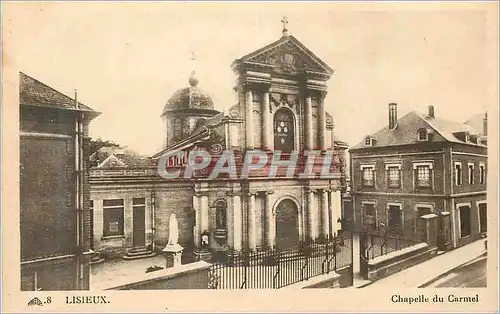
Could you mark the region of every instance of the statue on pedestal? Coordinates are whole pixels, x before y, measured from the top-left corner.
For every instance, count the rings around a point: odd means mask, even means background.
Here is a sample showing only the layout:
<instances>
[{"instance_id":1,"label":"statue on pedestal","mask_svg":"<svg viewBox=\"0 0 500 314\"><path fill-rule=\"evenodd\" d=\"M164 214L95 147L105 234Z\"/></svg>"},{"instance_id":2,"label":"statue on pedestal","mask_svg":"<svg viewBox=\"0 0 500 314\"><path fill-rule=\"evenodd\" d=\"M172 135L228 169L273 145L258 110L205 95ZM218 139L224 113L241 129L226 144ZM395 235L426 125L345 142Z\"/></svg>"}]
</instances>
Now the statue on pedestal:
<instances>
[{"instance_id":1,"label":"statue on pedestal","mask_svg":"<svg viewBox=\"0 0 500 314\"><path fill-rule=\"evenodd\" d=\"M166 245L174 245L178 244L179 233L178 226L178 222L174 213L173 212L170 216L169 223L169 231L168 244Z\"/></svg>"},{"instance_id":2,"label":"statue on pedestal","mask_svg":"<svg viewBox=\"0 0 500 314\"><path fill-rule=\"evenodd\" d=\"M212 257L211 251L210 248L210 237L208 232L204 231L200 236L200 243L199 250L194 253L195 255L196 260L198 260L211 261Z\"/></svg>"},{"instance_id":3,"label":"statue on pedestal","mask_svg":"<svg viewBox=\"0 0 500 314\"><path fill-rule=\"evenodd\" d=\"M203 250L208 250L210 246L209 241L209 235L207 231L206 231L201 234L201 240L200 249Z\"/></svg>"},{"instance_id":4,"label":"statue on pedestal","mask_svg":"<svg viewBox=\"0 0 500 314\"><path fill-rule=\"evenodd\" d=\"M178 222L175 213L171 213L169 221L169 235L167 244L163 251L165 253L166 263L166 267L175 267L181 265L181 259L183 248L182 246L178 244L179 234L178 226Z\"/></svg>"}]
</instances>

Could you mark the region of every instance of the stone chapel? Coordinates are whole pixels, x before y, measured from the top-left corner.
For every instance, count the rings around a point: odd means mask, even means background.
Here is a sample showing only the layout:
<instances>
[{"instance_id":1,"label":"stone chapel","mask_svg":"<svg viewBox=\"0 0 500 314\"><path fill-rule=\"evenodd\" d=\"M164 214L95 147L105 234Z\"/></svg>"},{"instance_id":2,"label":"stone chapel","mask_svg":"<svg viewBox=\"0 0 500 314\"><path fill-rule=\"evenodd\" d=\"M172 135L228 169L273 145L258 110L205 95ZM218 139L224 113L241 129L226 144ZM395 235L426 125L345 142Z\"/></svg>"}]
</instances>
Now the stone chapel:
<instances>
[{"instance_id":1,"label":"stone chapel","mask_svg":"<svg viewBox=\"0 0 500 314\"><path fill-rule=\"evenodd\" d=\"M342 206L341 195L345 188L346 169L345 158L346 144L335 137L332 115L325 108L336 108L327 96L327 83L334 71L298 40L288 33L285 22L281 38L260 49L235 60L231 66L237 78L234 88L238 102L222 112L217 110L211 96L202 89L195 73L191 75L188 86L175 92L167 102L161 115L165 128L165 148L150 158L149 166L127 166L126 162L107 168L104 161L91 170L94 230L94 249L98 251L123 251L135 247L147 246L151 251L164 248L167 240L170 213L175 213L179 223L179 243L188 249L196 250L200 245L202 234L208 235L210 248L214 251L234 251L268 248L284 249L296 246L302 241L334 235L341 229ZM215 161L223 151L233 151L239 168L247 150L262 150L274 158L273 152L281 151L279 158L283 165L272 178L268 177L265 170L252 172L246 179L223 176L212 178L206 169L196 171L191 178L165 179L157 174L158 162L169 156L165 164L168 169L181 169L186 166L189 152L197 149L205 149ZM286 163L290 161L293 152L297 152L299 168L304 167L306 151L319 150L324 158L332 157L331 170L334 174L327 179L298 177L297 173L287 174ZM107 214L106 210L113 210L113 214Z\"/></svg>"}]
</instances>

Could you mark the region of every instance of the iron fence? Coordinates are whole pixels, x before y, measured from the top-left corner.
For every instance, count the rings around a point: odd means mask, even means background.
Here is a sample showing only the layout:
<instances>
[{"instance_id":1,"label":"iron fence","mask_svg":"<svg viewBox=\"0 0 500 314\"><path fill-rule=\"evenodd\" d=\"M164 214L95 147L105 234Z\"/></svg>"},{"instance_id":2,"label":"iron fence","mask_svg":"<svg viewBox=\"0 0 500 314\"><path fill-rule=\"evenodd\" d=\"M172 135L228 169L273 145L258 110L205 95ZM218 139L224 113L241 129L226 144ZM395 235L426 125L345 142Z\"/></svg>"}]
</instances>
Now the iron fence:
<instances>
[{"instance_id":1,"label":"iron fence","mask_svg":"<svg viewBox=\"0 0 500 314\"><path fill-rule=\"evenodd\" d=\"M360 235L364 237L365 257L368 259L372 259L381 256L413 246L420 243L424 242L417 239L405 237L401 235L388 233L384 234L376 233L365 232Z\"/></svg>"},{"instance_id":2,"label":"iron fence","mask_svg":"<svg viewBox=\"0 0 500 314\"><path fill-rule=\"evenodd\" d=\"M352 266L352 235L347 231L338 236L311 242L302 243L296 247L279 250L262 249L253 251L244 250L236 253L219 255L218 260L214 262L210 269L209 276L209 288L214 289L276 289L302 281L307 280L312 277L328 273Z\"/></svg>"}]
</instances>

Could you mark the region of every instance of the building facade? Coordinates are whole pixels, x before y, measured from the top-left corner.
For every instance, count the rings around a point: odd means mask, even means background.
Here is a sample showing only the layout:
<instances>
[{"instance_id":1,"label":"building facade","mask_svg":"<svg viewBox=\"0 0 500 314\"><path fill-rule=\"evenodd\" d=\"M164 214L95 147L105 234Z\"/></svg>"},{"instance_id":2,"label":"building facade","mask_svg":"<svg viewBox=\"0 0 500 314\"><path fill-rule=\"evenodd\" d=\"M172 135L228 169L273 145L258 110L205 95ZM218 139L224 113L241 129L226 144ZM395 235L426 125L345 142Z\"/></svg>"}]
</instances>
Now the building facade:
<instances>
[{"instance_id":1,"label":"building facade","mask_svg":"<svg viewBox=\"0 0 500 314\"><path fill-rule=\"evenodd\" d=\"M355 225L366 230L379 230L383 228L388 231L414 240L425 241L428 237L426 223L427 218L435 218L436 242L444 249L457 247L473 241L486 234L487 228L486 180L487 166L487 119L485 114L480 124L471 122L459 123L440 118L434 114L434 106L429 106L428 114L421 114L413 111L398 120L396 104L389 105L389 125L375 134L366 137L362 142L350 149L350 160L352 184L352 199Z\"/></svg>"},{"instance_id":2,"label":"building facade","mask_svg":"<svg viewBox=\"0 0 500 314\"><path fill-rule=\"evenodd\" d=\"M94 233L96 250L126 249L140 245L163 248L167 242L170 216L174 213L179 223L179 243L185 247L196 249L202 245L202 235L208 236L208 245L214 251L238 251L244 249L254 250L260 248L285 248L298 245L301 241L329 236L340 231L341 193L345 185L345 163L344 154L348 145L334 138L332 115L326 112L326 96L327 82L334 71L285 30L280 39L233 62L232 67L237 77L234 89L238 102L222 112L215 110L211 97L199 88L195 73L190 78L189 87L179 90L168 100L162 114L166 127L165 148L150 158L153 166L140 168L115 167L111 169L93 168L91 172L94 219ZM327 178L298 176L305 170L307 151L319 151L315 166L320 166L328 159L331 176ZM261 168L250 171L247 177L241 176L246 153L257 150L264 153L268 160ZM208 152L210 161L207 168L193 171L191 176L185 177L189 154L201 150ZM215 166L229 153L235 157L234 173L219 173L214 177ZM104 234L111 226L104 217L110 208L118 208L116 234ZM164 178L159 169L171 173L179 171L180 177L173 179ZM286 171L295 158L298 166L292 173ZM138 214L136 222L135 208L143 206L145 214ZM271 170L271 160L281 162L280 166ZM270 171L277 171L274 176L269 176ZM105 228L98 227L102 220Z\"/></svg>"},{"instance_id":3,"label":"building facade","mask_svg":"<svg viewBox=\"0 0 500 314\"><path fill-rule=\"evenodd\" d=\"M23 73L20 73L20 223L21 255L21 290L85 290L89 288L89 259L91 240L91 228L89 206L90 189L88 179L88 125L98 114L90 108Z\"/></svg>"}]
</instances>

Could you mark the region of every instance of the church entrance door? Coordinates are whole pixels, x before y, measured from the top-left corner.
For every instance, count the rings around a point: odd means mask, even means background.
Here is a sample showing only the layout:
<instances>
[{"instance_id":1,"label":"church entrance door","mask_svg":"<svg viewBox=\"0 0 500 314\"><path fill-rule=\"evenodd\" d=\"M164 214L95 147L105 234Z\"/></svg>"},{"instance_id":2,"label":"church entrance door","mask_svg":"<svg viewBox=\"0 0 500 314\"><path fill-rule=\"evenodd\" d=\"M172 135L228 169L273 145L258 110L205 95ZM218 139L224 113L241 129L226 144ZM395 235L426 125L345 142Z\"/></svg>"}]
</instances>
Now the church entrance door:
<instances>
[{"instance_id":1,"label":"church entrance door","mask_svg":"<svg viewBox=\"0 0 500 314\"><path fill-rule=\"evenodd\" d=\"M296 205L293 201L289 199L285 199L278 204L276 208L276 249L285 249L297 246L299 242L298 217L298 209Z\"/></svg>"}]
</instances>

